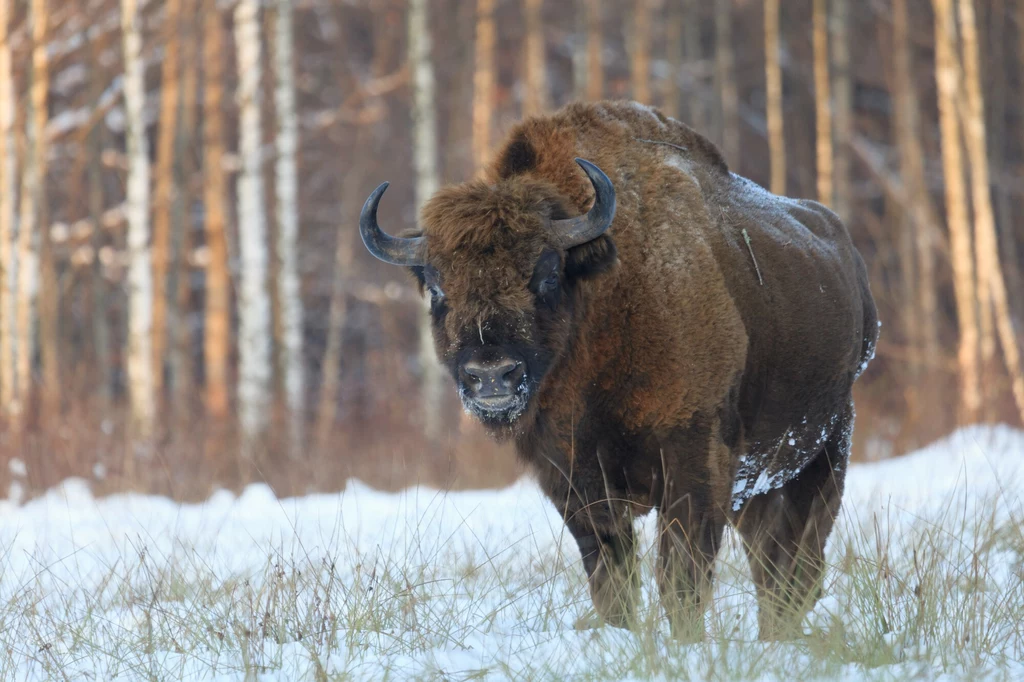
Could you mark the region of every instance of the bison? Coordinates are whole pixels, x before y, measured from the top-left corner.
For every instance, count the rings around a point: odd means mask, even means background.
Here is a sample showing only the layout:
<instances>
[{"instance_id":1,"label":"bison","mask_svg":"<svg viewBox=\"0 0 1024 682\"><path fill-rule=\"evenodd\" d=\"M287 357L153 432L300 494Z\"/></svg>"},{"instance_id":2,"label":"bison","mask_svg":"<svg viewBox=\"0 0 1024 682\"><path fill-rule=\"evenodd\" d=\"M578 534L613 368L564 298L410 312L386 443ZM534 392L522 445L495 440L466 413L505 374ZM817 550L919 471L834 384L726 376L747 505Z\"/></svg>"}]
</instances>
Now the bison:
<instances>
[{"instance_id":1,"label":"bison","mask_svg":"<svg viewBox=\"0 0 1024 682\"><path fill-rule=\"evenodd\" d=\"M690 641L704 637L704 609L725 524L732 523L743 539L757 589L761 638L798 635L801 621L819 597L825 543L840 505L854 421L851 387L872 357L879 326L864 264L838 216L819 203L776 196L730 170L717 148L698 132L652 108L632 102L573 103L552 114L526 119L514 127L480 179L441 188L422 208L419 227L405 236L389 236L377 224L377 208L387 182L373 191L361 211L360 233L369 252L385 262L409 267L428 298L436 353L453 377L464 407L498 439L513 439L519 456L532 470L578 544L596 612L611 626L634 627L638 592L633 517L657 509L659 553L655 574L674 636Z\"/></svg>"}]
</instances>

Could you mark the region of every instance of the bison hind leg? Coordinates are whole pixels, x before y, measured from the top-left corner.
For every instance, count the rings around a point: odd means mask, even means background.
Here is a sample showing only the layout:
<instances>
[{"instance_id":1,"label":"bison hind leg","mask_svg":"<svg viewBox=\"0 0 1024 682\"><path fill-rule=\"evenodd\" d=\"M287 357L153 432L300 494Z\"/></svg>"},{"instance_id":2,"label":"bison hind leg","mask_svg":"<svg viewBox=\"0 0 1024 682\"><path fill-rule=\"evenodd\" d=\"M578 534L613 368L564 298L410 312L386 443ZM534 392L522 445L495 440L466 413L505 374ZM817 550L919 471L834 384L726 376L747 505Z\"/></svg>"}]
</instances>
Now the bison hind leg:
<instances>
[{"instance_id":1,"label":"bison hind leg","mask_svg":"<svg viewBox=\"0 0 1024 682\"><path fill-rule=\"evenodd\" d=\"M798 476L780 488L751 498L741 511L736 525L743 539L757 591L759 606L759 637L768 640L787 639L799 635L803 619L820 597L825 564L824 549L840 507L853 423L853 404L851 399L822 449Z\"/></svg>"}]
</instances>

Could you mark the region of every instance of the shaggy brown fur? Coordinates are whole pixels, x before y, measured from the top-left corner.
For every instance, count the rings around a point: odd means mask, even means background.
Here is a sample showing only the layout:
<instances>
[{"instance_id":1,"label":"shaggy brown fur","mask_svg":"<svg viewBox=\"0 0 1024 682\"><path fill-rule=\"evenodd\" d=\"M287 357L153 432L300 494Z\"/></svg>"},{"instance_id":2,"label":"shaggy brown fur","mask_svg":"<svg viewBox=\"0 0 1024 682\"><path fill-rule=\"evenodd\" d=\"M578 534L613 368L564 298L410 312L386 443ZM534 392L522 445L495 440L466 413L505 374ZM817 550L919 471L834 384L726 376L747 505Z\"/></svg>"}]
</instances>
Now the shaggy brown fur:
<instances>
[{"instance_id":1,"label":"shaggy brown fur","mask_svg":"<svg viewBox=\"0 0 1024 682\"><path fill-rule=\"evenodd\" d=\"M725 522L734 523L745 542L759 593L761 636L780 637L797 625L818 596L825 542L839 507L853 424L852 384L872 355L878 325L864 265L837 216L816 202L779 197L730 172L715 146L693 130L653 109L630 102L572 104L551 115L526 120L514 128L483 180L442 188L421 213L428 265L415 269L422 284L437 294L433 317L438 354L457 377L460 353L481 343L514 346L528 356L533 389L524 411L507 420L484 420L497 437L512 437L579 544L597 611L611 624L627 627L633 622L636 591L632 517L657 507L661 533L657 579L676 636L689 639L703 636L703 608ZM551 245L549 222L585 212L593 200L593 187L573 158L591 160L609 176L617 192L617 215L605 236L563 252ZM556 264L557 290L540 295L536 283L548 261Z\"/></svg>"}]
</instances>

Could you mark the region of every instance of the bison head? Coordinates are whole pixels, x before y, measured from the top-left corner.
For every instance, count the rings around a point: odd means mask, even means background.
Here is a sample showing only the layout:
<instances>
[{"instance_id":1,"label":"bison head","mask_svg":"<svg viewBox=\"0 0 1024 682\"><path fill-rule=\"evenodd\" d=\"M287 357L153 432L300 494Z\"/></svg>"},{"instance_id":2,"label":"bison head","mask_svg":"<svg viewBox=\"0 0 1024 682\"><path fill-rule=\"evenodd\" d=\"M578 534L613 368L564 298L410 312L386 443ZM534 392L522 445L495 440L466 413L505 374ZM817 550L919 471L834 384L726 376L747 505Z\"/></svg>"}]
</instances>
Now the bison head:
<instances>
[{"instance_id":1,"label":"bison head","mask_svg":"<svg viewBox=\"0 0 1024 682\"><path fill-rule=\"evenodd\" d=\"M580 282L609 268L616 260L615 246L606 232L615 214L615 191L608 177L590 161L575 159L593 184L594 202L588 213L573 217L562 194L551 183L522 177L506 178L494 184L474 182L443 188L424 205L419 236L405 238L388 236L377 224L377 206L389 183L383 183L368 197L360 216L360 232L367 249L381 261L410 267L429 300L436 353L455 379L464 408L494 431L507 433L526 412L549 370L565 355L571 343L573 323L581 302L578 295Z\"/></svg>"}]
</instances>

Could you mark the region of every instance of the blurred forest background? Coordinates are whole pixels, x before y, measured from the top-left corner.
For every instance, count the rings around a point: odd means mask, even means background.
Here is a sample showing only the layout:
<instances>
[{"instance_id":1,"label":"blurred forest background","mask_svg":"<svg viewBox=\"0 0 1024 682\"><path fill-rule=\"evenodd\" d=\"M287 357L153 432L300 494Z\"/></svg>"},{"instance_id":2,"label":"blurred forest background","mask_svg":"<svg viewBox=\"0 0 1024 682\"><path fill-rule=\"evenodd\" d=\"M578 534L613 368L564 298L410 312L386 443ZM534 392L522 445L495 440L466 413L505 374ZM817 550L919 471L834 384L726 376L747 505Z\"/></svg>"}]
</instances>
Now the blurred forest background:
<instances>
[{"instance_id":1,"label":"blurred forest background","mask_svg":"<svg viewBox=\"0 0 1024 682\"><path fill-rule=\"evenodd\" d=\"M1022 422L1024 388L1019 357L1024 226L1024 0L173 0L0 0L0 489L32 494L70 475L86 477L99 492L136 489L196 500L218 487L265 479L280 495L341 488L350 475L387 489L416 482L455 487L502 485L519 474L510 449L493 445L465 418L421 337L423 306L409 278L369 257L358 240L357 213L368 192L384 178L393 181L382 219L394 231L414 224L417 206L438 184L471 178L513 122L577 99L631 98L660 107L719 144L733 170L779 193L822 200L844 218L869 266L883 325L877 358L857 386L856 457L875 458L897 454L974 421Z\"/></svg>"}]
</instances>

